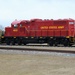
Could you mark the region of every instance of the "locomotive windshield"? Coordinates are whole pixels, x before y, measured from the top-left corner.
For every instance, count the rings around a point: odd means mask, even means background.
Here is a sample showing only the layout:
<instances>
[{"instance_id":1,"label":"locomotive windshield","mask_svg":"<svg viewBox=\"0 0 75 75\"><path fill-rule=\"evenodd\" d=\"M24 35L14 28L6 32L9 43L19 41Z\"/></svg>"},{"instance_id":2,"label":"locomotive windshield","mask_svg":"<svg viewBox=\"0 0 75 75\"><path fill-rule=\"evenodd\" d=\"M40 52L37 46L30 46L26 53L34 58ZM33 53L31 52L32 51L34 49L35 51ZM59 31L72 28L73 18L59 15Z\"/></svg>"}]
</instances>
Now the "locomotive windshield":
<instances>
[{"instance_id":1,"label":"locomotive windshield","mask_svg":"<svg viewBox=\"0 0 75 75\"><path fill-rule=\"evenodd\" d=\"M15 26L14 24L14 28L17 28L18 27L17 23Z\"/></svg>"}]
</instances>

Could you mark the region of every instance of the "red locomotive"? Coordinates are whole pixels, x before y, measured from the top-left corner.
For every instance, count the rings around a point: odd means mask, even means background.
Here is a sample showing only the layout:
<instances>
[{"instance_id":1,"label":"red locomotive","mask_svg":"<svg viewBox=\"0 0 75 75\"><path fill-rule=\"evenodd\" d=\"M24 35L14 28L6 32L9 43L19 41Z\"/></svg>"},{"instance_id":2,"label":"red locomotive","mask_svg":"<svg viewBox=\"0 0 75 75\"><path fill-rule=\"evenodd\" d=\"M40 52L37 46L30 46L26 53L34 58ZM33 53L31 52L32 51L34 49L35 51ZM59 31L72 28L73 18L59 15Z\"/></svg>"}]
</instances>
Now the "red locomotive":
<instances>
[{"instance_id":1,"label":"red locomotive","mask_svg":"<svg viewBox=\"0 0 75 75\"><path fill-rule=\"evenodd\" d=\"M60 19L56 20L50 19L52 20L44 19L46 20L38 19L33 19L29 20L25 20L17 21L17 20L11 23L11 27L6 27L5 29L5 33L2 37L1 40L2 44L4 42L9 45L10 44L11 44L15 45L16 43L20 45L22 44L26 45L28 43L47 43L51 46L55 45L56 46L59 44L63 44L65 46L70 46L74 44L75 42L75 38L74 40L75 36L75 21L72 19L62 19L64 20Z\"/></svg>"}]
</instances>

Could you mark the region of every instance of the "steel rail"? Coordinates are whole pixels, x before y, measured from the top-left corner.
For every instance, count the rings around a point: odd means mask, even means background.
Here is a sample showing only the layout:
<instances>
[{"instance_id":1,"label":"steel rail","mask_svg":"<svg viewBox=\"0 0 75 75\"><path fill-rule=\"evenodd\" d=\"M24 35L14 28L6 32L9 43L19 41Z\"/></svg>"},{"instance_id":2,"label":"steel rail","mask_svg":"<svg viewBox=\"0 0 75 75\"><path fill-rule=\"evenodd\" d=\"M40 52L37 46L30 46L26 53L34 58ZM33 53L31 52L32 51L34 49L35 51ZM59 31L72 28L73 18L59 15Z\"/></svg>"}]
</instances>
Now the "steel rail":
<instances>
[{"instance_id":1,"label":"steel rail","mask_svg":"<svg viewBox=\"0 0 75 75\"><path fill-rule=\"evenodd\" d=\"M71 53L75 54L75 48L71 48L70 46L70 48L66 47L67 48L63 47L41 47L35 46L37 47L33 46L0 46L0 49L5 50L5 49L8 50L17 50L30 51L36 51L49 52L53 52L66 53Z\"/></svg>"}]
</instances>

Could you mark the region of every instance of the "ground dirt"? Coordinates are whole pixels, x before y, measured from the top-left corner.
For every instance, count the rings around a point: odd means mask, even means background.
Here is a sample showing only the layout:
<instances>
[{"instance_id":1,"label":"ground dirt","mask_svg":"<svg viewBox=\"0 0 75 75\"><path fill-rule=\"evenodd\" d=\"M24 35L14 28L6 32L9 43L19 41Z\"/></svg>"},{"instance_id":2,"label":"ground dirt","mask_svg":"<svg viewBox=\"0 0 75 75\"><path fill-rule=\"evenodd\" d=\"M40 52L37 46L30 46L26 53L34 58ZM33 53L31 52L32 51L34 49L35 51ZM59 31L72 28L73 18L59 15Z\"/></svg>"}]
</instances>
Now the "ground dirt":
<instances>
[{"instance_id":1,"label":"ground dirt","mask_svg":"<svg viewBox=\"0 0 75 75\"><path fill-rule=\"evenodd\" d=\"M48 55L39 55L25 54L0 54L0 75L75 75L75 57L68 57L62 56Z\"/></svg>"}]
</instances>

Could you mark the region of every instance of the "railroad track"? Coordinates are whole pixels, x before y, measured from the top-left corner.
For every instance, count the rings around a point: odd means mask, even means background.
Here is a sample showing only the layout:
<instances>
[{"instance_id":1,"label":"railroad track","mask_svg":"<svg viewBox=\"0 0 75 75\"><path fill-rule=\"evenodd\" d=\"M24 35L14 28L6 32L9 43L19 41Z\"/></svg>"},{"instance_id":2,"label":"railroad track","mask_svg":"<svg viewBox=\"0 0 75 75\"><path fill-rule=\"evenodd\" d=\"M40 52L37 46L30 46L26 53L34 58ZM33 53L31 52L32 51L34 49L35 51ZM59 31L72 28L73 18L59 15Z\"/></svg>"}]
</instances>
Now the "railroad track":
<instances>
[{"instance_id":1,"label":"railroad track","mask_svg":"<svg viewBox=\"0 0 75 75\"><path fill-rule=\"evenodd\" d=\"M5 50L3 49L9 50L13 50L11 49L15 50L19 50L32 51L40 51L44 52L42 51L47 52L54 52L67 53L74 53L75 55L75 47L51 47L47 46L49 47L45 46L29 46L31 45L25 46L15 46L11 45L11 46L4 45L0 45L0 49L1 49Z\"/></svg>"}]
</instances>

